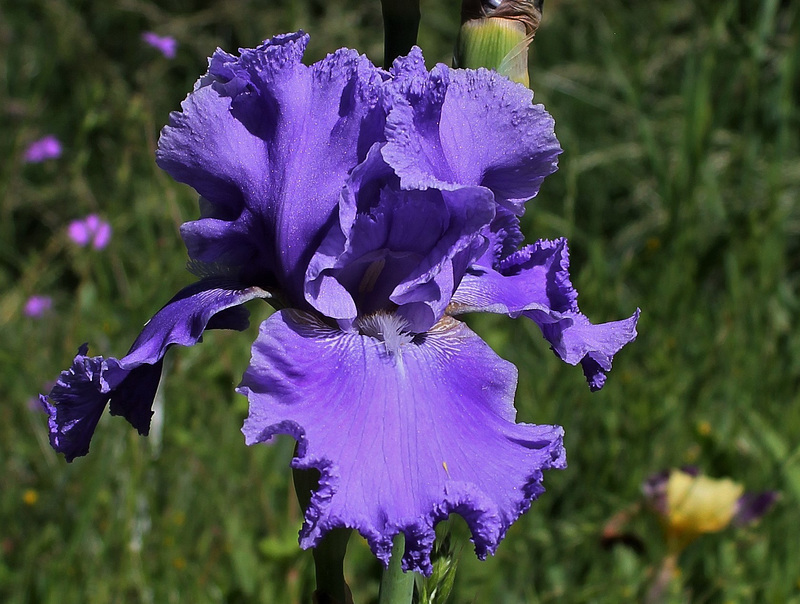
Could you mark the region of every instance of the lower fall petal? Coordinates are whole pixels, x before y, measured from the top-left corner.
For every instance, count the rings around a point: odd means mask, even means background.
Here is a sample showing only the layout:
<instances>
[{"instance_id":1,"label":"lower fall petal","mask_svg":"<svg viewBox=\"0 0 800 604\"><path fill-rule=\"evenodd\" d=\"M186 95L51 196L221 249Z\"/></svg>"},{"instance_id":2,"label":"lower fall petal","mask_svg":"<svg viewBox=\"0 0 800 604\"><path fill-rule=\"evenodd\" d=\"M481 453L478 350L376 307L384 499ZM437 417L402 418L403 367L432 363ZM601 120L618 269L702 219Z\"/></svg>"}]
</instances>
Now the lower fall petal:
<instances>
[{"instance_id":1,"label":"lower fall petal","mask_svg":"<svg viewBox=\"0 0 800 604\"><path fill-rule=\"evenodd\" d=\"M47 397L40 395L40 401L49 416L49 435L51 446L57 451L63 453L68 462L88 452L90 440L111 395L112 384L124 379L126 372L120 368L117 359L104 359L100 357L87 357L88 346L84 343L79 349L71 367L63 372Z\"/></svg>"},{"instance_id":2,"label":"lower fall petal","mask_svg":"<svg viewBox=\"0 0 800 604\"><path fill-rule=\"evenodd\" d=\"M253 348L253 357L239 390L250 399L250 412L243 429L248 444L263 442L275 434L289 434L298 440L297 454L292 463L294 468L320 470L319 488L312 497L299 538L303 548L314 547L328 530L339 527L356 528L368 541L375 555L388 564L393 536L402 531L407 539L403 567L429 574L435 524L454 511L467 520L479 558L493 552L509 527L544 489L541 485L543 469L566 467L561 427L515 423L513 400L517 374L513 365L502 359L461 322L446 317L429 332L393 340L329 328L306 313L282 310L264 322Z\"/></svg>"},{"instance_id":3,"label":"lower fall petal","mask_svg":"<svg viewBox=\"0 0 800 604\"><path fill-rule=\"evenodd\" d=\"M637 335L636 326L641 312L637 309L632 316L622 320L593 325L584 315L577 313L567 313L565 319L553 323L549 317L543 321L539 320L540 312L524 313L537 323L556 354L564 361L573 365L580 363L591 390L595 391L602 388L606 380L606 373L611 370L613 356L627 344L635 339Z\"/></svg>"},{"instance_id":4,"label":"lower fall petal","mask_svg":"<svg viewBox=\"0 0 800 604\"><path fill-rule=\"evenodd\" d=\"M570 282L568 249L565 238L552 241L541 240L514 253L499 261L496 268L475 264L467 273L453 296L448 313L489 312L517 317L523 315L535 321L557 356L571 365L581 364L590 389L598 390L603 387L614 355L637 336L638 309L627 319L594 325L578 308L576 291Z\"/></svg>"},{"instance_id":5,"label":"lower fall petal","mask_svg":"<svg viewBox=\"0 0 800 604\"><path fill-rule=\"evenodd\" d=\"M111 414L124 416L140 434L146 435L149 431L153 400L159 383L164 354L171 345L191 346L199 342L204 330L210 328L243 329L247 327L246 310L234 308L256 297L267 298L270 294L256 287L246 287L220 279L206 279L183 289L148 322L126 356L120 359L87 356L88 346L82 345L70 368L62 373L49 395L39 397L49 416L50 442L55 450L64 454L68 461L86 454L96 426L109 401Z\"/></svg>"}]
</instances>

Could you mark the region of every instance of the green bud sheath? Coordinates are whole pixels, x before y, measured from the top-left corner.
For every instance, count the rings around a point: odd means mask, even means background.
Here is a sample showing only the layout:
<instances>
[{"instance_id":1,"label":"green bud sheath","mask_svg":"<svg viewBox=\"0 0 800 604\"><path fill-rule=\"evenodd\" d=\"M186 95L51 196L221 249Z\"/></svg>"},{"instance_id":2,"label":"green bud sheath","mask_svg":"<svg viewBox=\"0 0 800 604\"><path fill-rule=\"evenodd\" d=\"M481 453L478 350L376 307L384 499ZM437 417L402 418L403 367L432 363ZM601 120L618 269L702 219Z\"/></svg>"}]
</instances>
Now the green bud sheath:
<instances>
[{"instance_id":1,"label":"green bud sheath","mask_svg":"<svg viewBox=\"0 0 800 604\"><path fill-rule=\"evenodd\" d=\"M456 44L454 63L457 68L474 68L483 67L494 70L516 82L529 86L528 65L528 48L533 39L541 18L543 0L462 0L462 24Z\"/></svg>"},{"instance_id":2,"label":"green bud sheath","mask_svg":"<svg viewBox=\"0 0 800 604\"><path fill-rule=\"evenodd\" d=\"M504 18L485 18L467 21L461 27L457 41L455 57L456 68L474 68L483 67L494 70L516 82L529 86L527 52L530 41L526 34L524 24L518 21Z\"/></svg>"}]
</instances>

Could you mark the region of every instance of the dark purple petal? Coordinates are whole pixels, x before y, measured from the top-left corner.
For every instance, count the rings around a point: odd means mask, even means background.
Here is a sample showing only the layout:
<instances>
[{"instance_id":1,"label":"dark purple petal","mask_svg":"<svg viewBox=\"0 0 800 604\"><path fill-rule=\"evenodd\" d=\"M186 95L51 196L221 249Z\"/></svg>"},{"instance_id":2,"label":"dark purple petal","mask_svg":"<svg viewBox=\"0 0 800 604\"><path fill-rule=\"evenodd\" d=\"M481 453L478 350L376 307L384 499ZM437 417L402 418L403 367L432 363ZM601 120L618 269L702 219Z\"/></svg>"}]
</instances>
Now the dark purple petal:
<instances>
[{"instance_id":1,"label":"dark purple petal","mask_svg":"<svg viewBox=\"0 0 800 604\"><path fill-rule=\"evenodd\" d=\"M153 400L159 383L163 356L171 345L191 346L200 341L203 331L209 328L244 329L248 323L242 313L246 310L233 308L253 299L270 297L260 288L244 288L237 284L219 279L208 279L183 289L148 322L126 356L121 359L87 356L88 346L82 346L70 369L63 373L47 397L40 397L50 417L50 438L52 446L70 461L87 453L93 432L106 405L111 401L110 413L125 417L140 434L146 435L149 431Z\"/></svg>"},{"instance_id":2,"label":"dark purple petal","mask_svg":"<svg viewBox=\"0 0 800 604\"><path fill-rule=\"evenodd\" d=\"M87 453L90 441L96 426L108 402L114 385L123 379L127 372L121 369L117 360L86 356L89 347L85 344L80 347L71 367L63 372L47 397L40 395L40 400L49 416L50 443L55 450L64 454L68 462Z\"/></svg>"},{"instance_id":3,"label":"dark purple petal","mask_svg":"<svg viewBox=\"0 0 800 604\"><path fill-rule=\"evenodd\" d=\"M413 331L425 331L441 318L453 292L469 264L479 256L487 244L480 231L493 219L495 206L491 193L483 187L466 187L453 191L426 190L409 192L398 188L398 182L380 156L376 146L365 161L356 168L347 183L340 203L339 222L329 233L310 263L306 279L306 299L325 316L352 321L356 316L399 307L398 313L406 319ZM373 205L358 203L366 197Z\"/></svg>"},{"instance_id":4,"label":"dark purple petal","mask_svg":"<svg viewBox=\"0 0 800 604\"><path fill-rule=\"evenodd\" d=\"M427 72L420 50L415 48L409 56L397 59L392 69L394 77L386 103L389 111L386 126L387 145L383 148L383 156L400 177L404 188L454 188L467 185L480 185L491 189L498 201L505 202L517 213L522 213L522 203L536 195L545 177L557 170L557 157L561 150L554 133L554 121L541 105L532 105L533 92L489 70L452 70L441 64Z\"/></svg>"},{"instance_id":5,"label":"dark purple petal","mask_svg":"<svg viewBox=\"0 0 800 604\"><path fill-rule=\"evenodd\" d=\"M611 368L613 356L626 344L635 339L639 310L625 320L594 325L579 311L576 292L570 281L568 255L566 240L560 239L555 241L542 240L515 253L499 262L496 269L475 265L465 276L453 297L450 314L458 314L477 311L507 314L512 317L523 315L535 321L557 355L564 361L573 365L580 363L591 389L598 390L604 385L606 374Z\"/></svg>"},{"instance_id":6,"label":"dark purple petal","mask_svg":"<svg viewBox=\"0 0 800 604\"><path fill-rule=\"evenodd\" d=\"M332 219L346 175L365 157L367 149L382 135L382 117L375 117L379 86L386 75L355 51L343 49L308 67L300 63L309 37L301 33L275 37L256 49L243 49L240 58L218 50L210 61L208 74L203 77L161 134L157 162L175 178L194 187L212 207L201 219L185 226L182 232L192 256L203 261L226 263L241 268L246 279L259 278L259 282L281 284L294 305L304 305L302 281L308 261L322 239L324 228Z\"/></svg>"},{"instance_id":7,"label":"dark purple petal","mask_svg":"<svg viewBox=\"0 0 800 604\"><path fill-rule=\"evenodd\" d=\"M658 513L664 516L668 515L667 487L670 476L670 470L664 470L647 477L642 485L642 492L646 502L650 507Z\"/></svg>"},{"instance_id":8,"label":"dark purple petal","mask_svg":"<svg viewBox=\"0 0 800 604\"><path fill-rule=\"evenodd\" d=\"M483 229L482 233L489 243L483 256L475 261L476 265L496 268L501 259L506 258L516 252L524 241L524 236L521 231L519 217L505 207L497 206L495 216L489 226Z\"/></svg>"},{"instance_id":9,"label":"dark purple petal","mask_svg":"<svg viewBox=\"0 0 800 604\"><path fill-rule=\"evenodd\" d=\"M775 490L758 493L746 493L740 497L737 502L736 511L732 522L734 525L741 526L752 523L758 520L770 510L778 498L778 494Z\"/></svg>"},{"instance_id":10,"label":"dark purple petal","mask_svg":"<svg viewBox=\"0 0 800 604\"><path fill-rule=\"evenodd\" d=\"M402 331L403 318L378 314L361 323L364 333L347 333L327 327L306 313L282 310L264 322L253 348L253 357L239 391L249 397L251 411L243 429L248 444L261 443L275 434L288 433L299 441L293 468L320 470L320 487L312 496L300 537L301 547L314 547L328 530L339 527L357 528L383 563L388 563L393 536L402 531L407 539L403 567L429 574L435 524L453 511L465 517L479 558L493 552L509 527L543 491L541 484L543 469L566 467L561 427L516 424L513 403L517 369L502 359L462 323L447 317L430 332L414 336Z\"/></svg>"}]
</instances>

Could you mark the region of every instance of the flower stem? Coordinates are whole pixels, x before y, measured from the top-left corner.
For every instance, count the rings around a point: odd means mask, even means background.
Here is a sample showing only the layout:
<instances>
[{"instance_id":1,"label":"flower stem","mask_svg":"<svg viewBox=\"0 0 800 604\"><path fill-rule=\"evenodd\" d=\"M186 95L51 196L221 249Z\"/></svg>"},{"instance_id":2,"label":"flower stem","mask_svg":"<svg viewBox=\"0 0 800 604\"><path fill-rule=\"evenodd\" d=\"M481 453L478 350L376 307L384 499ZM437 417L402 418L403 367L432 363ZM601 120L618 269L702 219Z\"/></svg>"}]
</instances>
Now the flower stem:
<instances>
[{"instance_id":1,"label":"flower stem","mask_svg":"<svg viewBox=\"0 0 800 604\"><path fill-rule=\"evenodd\" d=\"M403 572L401 564L402 558L405 548L405 539L403 533L398 533L394 539L389 566L383 572L379 596L379 604L410 604L412 601L414 588L415 576L413 572Z\"/></svg>"},{"instance_id":2,"label":"flower stem","mask_svg":"<svg viewBox=\"0 0 800 604\"><path fill-rule=\"evenodd\" d=\"M352 595L345 581L343 567L348 542L352 529L335 529L328 532L313 551L316 581L316 589L314 593L314 604L352 604ZM305 511L309 506L312 492L318 488L318 472L314 471L294 469L293 476L295 489L301 508Z\"/></svg>"},{"instance_id":3,"label":"flower stem","mask_svg":"<svg viewBox=\"0 0 800 604\"><path fill-rule=\"evenodd\" d=\"M384 25L384 68L388 69L396 57L407 55L411 48L416 44L420 18L419 0L381 0Z\"/></svg>"},{"instance_id":4,"label":"flower stem","mask_svg":"<svg viewBox=\"0 0 800 604\"><path fill-rule=\"evenodd\" d=\"M327 534L313 551L313 556L315 564L316 580L315 602L319 604L353 604L352 596L344 578L343 564L348 542L352 529L333 529Z\"/></svg>"},{"instance_id":5,"label":"flower stem","mask_svg":"<svg viewBox=\"0 0 800 604\"><path fill-rule=\"evenodd\" d=\"M656 573L654 580L647 593L645 599L645 604L661 604L668 601L672 601L673 597L677 598L680 593L680 587L677 554L668 554L662 561Z\"/></svg>"}]
</instances>

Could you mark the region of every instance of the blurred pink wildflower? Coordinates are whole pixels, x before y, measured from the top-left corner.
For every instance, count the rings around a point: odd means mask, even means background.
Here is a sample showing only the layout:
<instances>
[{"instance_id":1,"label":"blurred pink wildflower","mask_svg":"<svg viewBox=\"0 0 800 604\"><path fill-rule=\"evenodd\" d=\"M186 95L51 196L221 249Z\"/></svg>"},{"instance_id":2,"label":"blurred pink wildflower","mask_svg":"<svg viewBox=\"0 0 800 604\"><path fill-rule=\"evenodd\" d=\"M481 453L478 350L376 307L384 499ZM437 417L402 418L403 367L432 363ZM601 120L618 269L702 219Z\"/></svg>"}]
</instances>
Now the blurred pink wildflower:
<instances>
[{"instance_id":1,"label":"blurred pink wildflower","mask_svg":"<svg viewBox=\"0 0 800 604\"><path fill-rule=\"evenodd\" d=\"M166 58L171 59L175 57L177 48L177 42L172 36L160 36L153 32L146 32L142 34L142 39L144 42L160 51Z\"/></svg>"},{"instance_id":2,"label":"blurred pink wildflower","mask_svg":"<svg viewBox=\"0 0 800 604\"><path fill-rule=\"evenodd\" d=\"M60 142L54 135L48 135L30 143L23 156L25 162L32 163L39 163L51 159L59 158L62 152L62 147Z\"/></svg>"},{"instance_id":3,"label":"blurred pink wildflower","mask_svg":"<svg viewBox=\"0 0 800 604\"><path fill-rule=\"evenodd\" d=\"M102 220L95 214L90 214L86 218L79 220L75 220L70 223L68 229L68 234L71 240L79 246L84 247L91 244L93 248L99 250L105 248L110 240L112 231L110 224Z\"/></svg>"}]
</instances>

